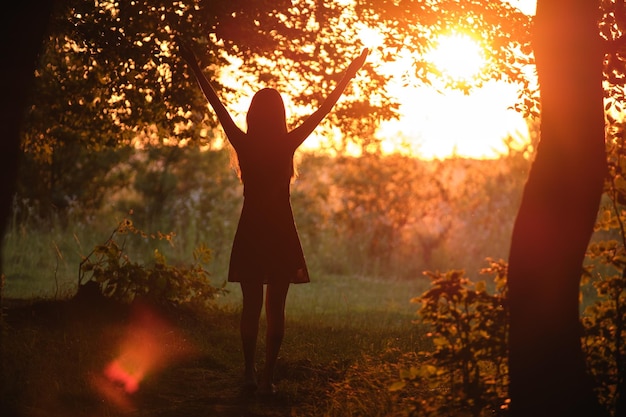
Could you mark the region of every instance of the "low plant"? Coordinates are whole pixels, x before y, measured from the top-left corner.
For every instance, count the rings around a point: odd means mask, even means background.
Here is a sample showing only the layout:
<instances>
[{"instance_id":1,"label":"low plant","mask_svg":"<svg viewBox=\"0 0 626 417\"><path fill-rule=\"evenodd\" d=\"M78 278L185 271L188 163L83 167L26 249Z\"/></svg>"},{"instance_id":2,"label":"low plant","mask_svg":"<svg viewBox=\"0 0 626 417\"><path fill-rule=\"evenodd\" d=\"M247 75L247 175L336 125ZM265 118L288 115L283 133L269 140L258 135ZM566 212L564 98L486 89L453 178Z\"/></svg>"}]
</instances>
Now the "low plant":
<instances>
[{"instance_id":1,"label":"low plant","mask_svg":"<svg viewBox=\"0 0 626 417\"><path fill-rule=\"evenodd\" d=\"M390 386L390 391L403 391L417 387L428 388L409 408L408 414L423 416L483 416L506 415L508 407L508 382L507 347L508 321L506 273L506 262L489 260L489 266L480 272L494 276L493 293L489 293L485 282L472 282L462 271L454 270L443 273L427 273L431 280L431 288L412 301L421 304L418 323L429 327L433 350L419 353L419 360L412 366L402 369L399 377ZM593 379L598 399L612 416L624 415L626 393L626 281L626 253L623 246L615 240L592 242L587 255L591 270L602 266L604 273L593 278L592 283L595 293L582 314L582 345L589 373ZM583 287L593 277L588 272L583 280Z\"/></svg>"},{"instance_id":2,"label":"low plant","mask_svg":"<svg viewBox=\"0 0 626 417\"><path fill-rule=\"evenodd\" d=\"M226 292L224 288L215 287L210 282L210 275L206 267L211 260L211 250L204 245L198 246L193 253L193 263L186 266L176 266L168 264L164 256L158 249L154 249L154 257L151 264L142 264L132 261L125 249L124 239L121 244L118 239L132 233L144 238L172 240L175 234L159 234L149 235L135 227L130 219L124 219L118 225L107 240L102 244L97 246L80 263L78 283L79 289L91 282L97 284L101 295L123 302L131 302L136 299L144 299L161 305L186 306L196 308L209 308L215 297Z\"/></svg>"},{"instance_id":3,"label":"low plant","mask_svg":"<svg viewBox=\"0 0 626 417\"><path fill-rule=\"evenodd\" d=\"M507 355L508 313L506 302L506 265L504 261L489 260L489 266L480 273L494 275L494 290L491 294L485 281L473 282L460 270L452 270L445 273L435 272L425 272L431 281L431 288L411 301L422 305L418 311L420 324L430 327L428 335L432 341L432 352L420 352L421 358L420 365L403 370L398 381L391 386L392 391L403 390L408 385L429 387L420 400L413 405L412 415L452 416L465 415L471 416L496 415L506 407L508 383Z\"/></svg>"},{"instance_id":4,"label":"low plant","mask_svg":"<svg viewBox=\"0 0 626 417\"><path fill-rule=\"evenodd\" d=\"M585 331L582 340L587 359L587 367L589 373L595 381L596 392L601 403L614 412L615 416L626 413L626 258L626 253L623 246L613 239L592 244L589 248L588 257L603 264L606 271L602 276L596 277L591 281L596 292L596 301L585 309L582 319Z\"/></svg>"},{"instance_id":5,"label":"low plant","mask_svg":"<svg viewBox=\"0 0 626 417\"><path fill-rule=\"evenodd\" d=\"M402 390L391 390L387 389L391 381L397 378L398 373L408 373L405 369L409 369L419 361L418 354L414 352L405 352L400 349L389 347L379 354L375 355L364 355L347 369L342 379L330 382L330 388L325 410L323 415L327 417L362 416L381 417L402 416L407 409L421 399L425 391L424 387L413 385Z\"/></svg>"}]
</instances>

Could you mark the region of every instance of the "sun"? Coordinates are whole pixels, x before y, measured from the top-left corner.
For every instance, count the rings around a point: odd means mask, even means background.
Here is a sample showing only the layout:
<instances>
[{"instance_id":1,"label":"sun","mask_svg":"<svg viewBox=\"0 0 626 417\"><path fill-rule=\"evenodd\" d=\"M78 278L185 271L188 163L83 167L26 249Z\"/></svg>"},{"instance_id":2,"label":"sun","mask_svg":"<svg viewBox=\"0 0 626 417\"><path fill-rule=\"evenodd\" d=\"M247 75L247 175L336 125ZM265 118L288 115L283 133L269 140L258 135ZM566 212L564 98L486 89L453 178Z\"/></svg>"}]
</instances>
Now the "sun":
<instances>
[{"instance_id":1,"label":"sun","mask_svg":"<svg viewBox=\"0 0 626 417\"><path fill-rule=\"evenodd\" d=\"M433 48L422 57L439 73L438 79L430 78L431 85L405 85L400 71L411 63L403 61L398 65L387 64L385 68L392 77L390 93L400 101L399 119L383 122L377 134L382 142L384 152L400 151L426 159L468 158L475 159L496 159L512 150L522 149L528 141L529 127L524 117L513 109L519 95L516 85L494 80L478 80L488 64L487 54L480 42L465 34L457 32L438 36L433 42ZM471 90L464 90L458 85L472 85Z\"/></svg>"},{"instance_id":2,"label":"sun","mask_svg":"<svg viewBox=\"0 0 626 417\"><path fill-rule=\"evenodd\" d=\"M386 52L385 36L379 29L358 23L353 27L358 37L357 46L370 48L371 52L368 59L380 74L389 78L387 93L396 99L399 105L397 119L382 122L375 136L380 140L382 153L402 153L426 160L455 158L496 159L506 154L512 149L521 150L529 140L529 125L522 115L513 110L519 96L518 86L495 80L481 79L481 72L486 70L489 64L489 58L482 44L468 34L459 31L442 34L432 40L432 50L417 58L411 50L393 53L394 60L387 61L380 56ZM335 148L332 142L341 138L341 132L332 129L332 133L319 131L311 136L302 146L301 150L316 152ZM439 74L439 79L435 79L435 73L428 74L429 84L407 82L416 59L430 63ZM245 127L245 114L254 91L250 88L232 106L237 124ZM224 68L220 82L241 94L243 88L236 75L238 68ZM313 112L311 108L294 105L287 95L284 96L287 113L304 117ZM362 151L357 143L343 151L357 157ZM256 84L253 78L248 85ZM458 87L471 86L468 90Z\"/></svg>"},{"instance_id":3,"label":"sun","mask_svg":"<svg viewBox=\"0 0 626 417\"><path fill-rule=\"evenodd\" d=\"M464 34L455 33L447 35L440 35L435 41L435 46L426 56L427 61L431 62L443 76L450 78L453 81L469 81L480 73L486 64L486 62L483 49L480 44L469 36Z\"/></svg>"}]
</instances>

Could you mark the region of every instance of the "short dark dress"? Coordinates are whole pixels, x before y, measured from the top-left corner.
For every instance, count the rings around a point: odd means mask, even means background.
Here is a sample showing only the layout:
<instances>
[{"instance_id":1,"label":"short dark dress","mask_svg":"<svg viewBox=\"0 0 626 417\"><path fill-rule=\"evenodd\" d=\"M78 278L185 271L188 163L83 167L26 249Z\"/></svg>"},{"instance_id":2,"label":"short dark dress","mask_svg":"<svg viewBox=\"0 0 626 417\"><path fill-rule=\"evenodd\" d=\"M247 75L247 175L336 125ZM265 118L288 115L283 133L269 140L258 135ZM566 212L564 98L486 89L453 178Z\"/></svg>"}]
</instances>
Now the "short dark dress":
<instances>
[{"instance_id":1,"label":"short dark dress","mask_svg":"<svg viewBox=\"0 0 626 417\"><path fill-rule=\"evenodd\" d=\"M257 141L247 138L235 147L239 163L244 190L244 202L231 252L228 281L232 282L253 281L260 281L266 284L276 282L305 283L310 281L304 256L294 220L290 202L290 184L293 173L293 158L295 150L286 140L275 139L270 143Z\"/></svg>"}]
</instances>

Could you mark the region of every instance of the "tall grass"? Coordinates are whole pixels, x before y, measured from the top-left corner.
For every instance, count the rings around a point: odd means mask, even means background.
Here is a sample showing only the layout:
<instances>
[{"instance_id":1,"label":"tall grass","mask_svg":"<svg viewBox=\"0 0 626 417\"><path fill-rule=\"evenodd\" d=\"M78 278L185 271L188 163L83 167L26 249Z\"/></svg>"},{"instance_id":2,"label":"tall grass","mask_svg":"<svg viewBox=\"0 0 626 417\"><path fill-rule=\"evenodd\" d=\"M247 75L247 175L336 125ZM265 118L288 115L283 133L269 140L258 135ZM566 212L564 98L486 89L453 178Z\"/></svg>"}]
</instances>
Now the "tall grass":
<instances>
[{"instance_id":1,"label":"tall grass","mask_svg":"<svg viewBox=\"0 0 626 417\"><path fill-rule=\"evenodd\" d=\"M78 277L78 266L81 261L81 256L86 255L95 244L103 231L99 225L85 221L75 222L70 226L64 227L58 217L44 222L37 220L35 215L31 213L21 213L14 204L14 212L2 245L3 272L6 277L5 298L40 298L65 297L75 289Z\"/></svg>"},{"instance_id":2,"label":"tall grass","mask_svg":"<svg viewBox=\"0 0 626 417\"><path fill-rule=\"evenodd\" d=\"M277 372L282 404L287 404L293 416L316 416L335 413L348 402L341 399L347 394L339 389L344 378L366 377L371 379L365 394L374 401L390 396L385 387L394 381L387 364L372 364L370 360L392 350L407 352L421 350L426 346L422 329L413 323L416 307L410 303L410 298L423 292L428 283L425 279L393 280L371 277L323 274L311 269L312 283L291 286L287 303L287 331ZM50 317L50 324L41 328L27 323L9 328L11 338L3 346L4 359L2 396L17 407L32 410L73 410L79 414L88 410L90 415L119 415L111 404L98 404L83 380L87 372L97 371L115 352L115 339L121 337L118 327L103 344L103 333L92 319L81 321L77 317L65 325L56 323L60 314L51 310L52 314L39 312L36 317L43 321ZM149 399L167 392L181 408L181 415L209 406L192 398L200 392L218 405L235 401L226 384L236 386L242 367L237 323L241 304L241 294L237 284L226 284L229 293L217 300L219 309L208 313L208 317L179 324L204 354L196 361L170 370L147 381L142 396ZM7 297L65 297L72 294L77 281L78 263L90 248L106 239L118 219L112 215L106 225L78 222L65 228L59 221L46 228L31 222L27 227L13 225L5 241L4 255L7 260ZM135 256L149 258L154 245L162 245L165 252L169 243L148 238L137 241L128 235L128 244ZM254 403L241 405L246 412L261 416L277 416L276 407ZM181 391L173 382L191 385L190 375L206 375L192 391ZM160 415L157 402L147 402L142 412ZM262 323L259 344L259 360L262 367L265 327ZM172 257L179 248L169 247ZM231 415L211 413L207 407L205 415ZM380 366L385 367L387 373L379 374ZM223 280L223 276L213 276L216 281ZM101 321L109 315L103 311ZM51 386L44 381L55 381Z\"/></svg>"},{"instance_id":3,"label":"tall grass","mask_svg":"<svg viewBox=\"0 0 626 417\"><path fill-rule=\"evenodd\" d=\"M310 284L292 286L287 299L287 333L282 351L281 389L288 397L303 398L309 406L291 415L340 415L347 405L355 412L366 416L371 403L387 404L379 410L383 416L392 395L387 389L407 360L405 356L431 348L422 328L413 323L417 306L410 303L410 299L423 293L430 284L420 272L427 267L445 270L481 263L485 256L500 256L503 252L512 221L506 215L515 204L507 192L482 204L487 193L479 180L468 179L467 183L476 187L453 197L454 204L443 204L439 194L421 199L409 189L396 190L403 203L395 206L377 200L388 197L373 185L390 183L386 177L375 183L362 174L338 184L332 176L341 177L357 160L337 167L329 178L312 174L327 171L332 161L318 161L322 167L302 165L302 171L308 170L310 182L300 179L294 184L293 205L312 279ZM34 296L61 297L71 295L76 288L79 262L98 244L102 244L131 209L136 209L132 219L138 228L150 234L175 232L176 236L170 241L132 235L123 236L125 251L136 262L150 263L156 248L173 264L186 263L197 243L203 243L214 250L214 260L209 267L214 285L222 285L227 275L228 259L241 199L241 192L229 181L194 184L169 197L159 216L148 217L150 198L118 200L116 205L93 215L77 212L40 221L34 214L14 218L4 244L6 297L27 298ZM194 330L203 348L220 367L237 370L241 367L237 331L237 318L241 302L239 285L230 283L225 286L229 293L216 301L220 308L214 328ZM400 209L419 219L415 224L395 225L387 223L389 206ZM427 171L410 183L411 187L421 187L432 178ZM429 251L427 263L421 249ZM469 237L463 232L472 229L474 233ZM457 191L465 188L450 184ZM497 201L502 207L492 210ZM345 192L355 188L353 195Z\"/></svg>"},{"instance_id":4,"label":"tall grass","mask_svg":"<svg viewBox=\"0 0 626 417\"><path fill-rule=\"evenodd\" d=\"M32 298L68 298L77 291L80 262L98 245L104 244L123 219L134 220L131 213L113 208L103 210L96 215L79 212L54 215L44 220L28 209L28 205L21 204L19 208L16 204L2 245L3 273L7 276L3 296L7 298L27 299ZM129 234L115 237L131 260L141 264L148 264L154 261L154 251L157 250L165 256L171 264L186 264L192 261L193 249L200 243L212 241L210 233L199 233L192 224L187 226L183 233L166 229L168 222L164 221L162 226L155 226L153 230L144 230L142 226L137 226L144 234ZM226 260L220 255L210 266L216 284L225 276ZM211 247L215 252L220 253L228 251L226 247ZM163 238L163 234L173 233L174 238L170 240Z\"/></svg>"},{"instance_id":5,"label":"tall grass","mask_svg":"<svg viewBox=\"0 0 626 417\"><path fill-rule=\"evenodd\" d=\"M81 212L79 208L42 220L27 203L16 204L2 247L3 271L6 276L5 298L65 298L74 294L77 288L80 262L97 246L104 243L123 219L136 220L129 212L110 207L95 214ZM420 293L426 281L421 278L421 273L415 272L412 279L396 279L392 273L369 271L357 266L350 268L348 257L356 257L347 244L341 253L337 249L337 242L327 242L330 238L326 233L311 239L308 228L304 228L302 242L307 254L312 281L311 285L293 286L290 296L290 307L295 315L318 315L322 317L363 312L382 311L402 305L406 313L409 298ZM214 257L209 267L214 285L221 286L226 280L230 248L236 225L235 220L226 228L199 227L196 221L187 217L174 219L164 219L161 225L153 225L149 231L141 224L135 225L146 234L116 236L125 253L135 262L147 264L153 261L155 249L164 254L170 264L190 263L195 245L202 243L211 248ZM233 294L220 303L238 304L236 297L238 286L229 284ZM159 233L175 233L171 240L159 239ZM212 218L211 214L196 212L198 218L207 217Z\"/></svg>"},{"instance_id":6,"label":"tall grass","mask_svg":"<svg viewBox=\"0 0 626 417\"><path fill-rule=\"evenodd\" d=\"M515 155L498 161L463 161L427 162L404 157L335 158L304 154L298 170L301 174L292 185L292 204L302 243L314 281L328 278L342 280L357 276L388 281L400 278L409 282L420 279L423 270L466 268L470 275L477 273L486 257L505 257L527 163L525 159ZM6 297L28 298L33 296L60 297L75 291L80 261L97 245L105 241L120 221L129 216L138 228L150 234L175 232L177 237L170 241L132 236L125 236L125 251L137 262L151 262L155 248L164 254L170 264L177 265L189 262L193 249L202 243L213 250L214 258L209 268L216 284L221 284L227 275L229 255L242 202L242 186L230 167L227 152L181 149L178 158L170 162L168 150L135 151L134 157L119 154L120 160L135 162L116 165L116 169L124 171L126 182L100 184L102 206L87 197L67 197L63 209L37 209L35 202L47 200L36 193L19 197L3 247ZM153 176L171 179L171 187L162 191ZM63 195L74 190L67 184L58 191ZM21 186L22 194L31 188L26 183Z\"/></svg>"}]
</instances>

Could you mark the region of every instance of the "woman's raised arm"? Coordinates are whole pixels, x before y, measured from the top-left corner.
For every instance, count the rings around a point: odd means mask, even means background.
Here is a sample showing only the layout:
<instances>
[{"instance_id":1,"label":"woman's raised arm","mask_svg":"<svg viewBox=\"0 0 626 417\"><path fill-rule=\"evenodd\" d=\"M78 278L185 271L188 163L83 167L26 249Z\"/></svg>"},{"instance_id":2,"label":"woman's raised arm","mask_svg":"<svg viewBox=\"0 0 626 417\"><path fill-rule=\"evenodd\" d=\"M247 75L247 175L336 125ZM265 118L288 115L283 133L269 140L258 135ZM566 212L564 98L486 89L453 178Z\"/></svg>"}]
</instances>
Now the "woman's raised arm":
<instances>
[{"instance_id":1,"label":"woman's raised arm","mask_svg":"<svg viewBox=\"0 0 626 417\"><path fill-rule=\"evenodd\" d=\"M290 139L297 148L313 131L330 111L336 103L343 93L348 84L362 66L366 60L369 50L365 47L360 55L349 65L342 78L335 88L328 96L321 106L299 126L289 133Z\"/></svg>"},{"instance_id":2,"label":"woman's raised arm","mask_svg":"<svg viewBox=\"0 0 626 417\"><path fill-rule=\"evenodd\" d=\"M181 57L185 60L192 71L200 87L209 103L214 110L217 116L219 121L223 128L228 139L235 145L235 141L245 133L235 124L231 116L217 95L214 89L203 73L199 65L196 57L192 50L181 39L177 38L176 39Z\"/></svg>"}]
</instances>

